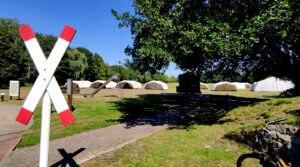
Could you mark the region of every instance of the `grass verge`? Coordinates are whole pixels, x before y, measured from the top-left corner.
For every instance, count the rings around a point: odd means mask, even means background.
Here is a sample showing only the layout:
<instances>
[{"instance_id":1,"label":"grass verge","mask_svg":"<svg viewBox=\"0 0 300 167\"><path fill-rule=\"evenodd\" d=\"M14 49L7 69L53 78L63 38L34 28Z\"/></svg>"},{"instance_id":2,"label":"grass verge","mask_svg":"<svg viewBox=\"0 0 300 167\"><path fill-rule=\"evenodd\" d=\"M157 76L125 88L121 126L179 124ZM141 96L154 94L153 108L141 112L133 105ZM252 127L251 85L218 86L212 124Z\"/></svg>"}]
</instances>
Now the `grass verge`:
<instances>
[{"instance_id":1,"label":"grass verge","mask_svg":"<svg viewBox=\"0 0 300 167\"><path fill-rule=\"evenodd\" d=\"M119 123L118 121L113 121L119 119L121 115L117 108L111 101L118 100L114 98L110 98L108 103L106 98L97 97L91 100L86 98L74 98L73 105L75 108L73 115L75 119L75 122L67 126L63 126L57 113L53 110L51 114L50 139L54 139L67 136L85 131L103 127ZM24 135L22 140L18 147L23 147L33 145L39 143L40 139L41 112L41 108L39 106L34 113L34 124L30 128Z\"/></svg>"}]
</instances>

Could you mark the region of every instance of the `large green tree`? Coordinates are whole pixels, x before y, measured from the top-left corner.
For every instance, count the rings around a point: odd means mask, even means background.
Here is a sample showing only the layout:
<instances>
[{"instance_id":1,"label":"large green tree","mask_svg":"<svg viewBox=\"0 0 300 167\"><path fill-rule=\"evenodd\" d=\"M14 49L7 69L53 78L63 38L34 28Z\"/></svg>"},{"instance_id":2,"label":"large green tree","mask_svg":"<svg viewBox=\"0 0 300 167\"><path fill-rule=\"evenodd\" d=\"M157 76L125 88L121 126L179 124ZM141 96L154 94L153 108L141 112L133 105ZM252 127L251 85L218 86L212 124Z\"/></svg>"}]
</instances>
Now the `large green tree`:
<instances>
[{"instance_id":1,"label":"large green tree","mask_svg":"<svg viewBox=\"0 0 300 167\"><path fill-rule=\"evenodd\" d=\"M12 19L6 19L0 18L0 86L1 88L5 88L9 85L9 80L19 80L24 81L26 78L27 65L26 65L29 59L28 60L28 55L26 52L25 46L22 39L19 34L18 29L22 25L20 24L19 24L18 20Z\"/></svg>"},{"instance_id":2,"label":"large green tree","mask_svg":"<svg viewBox=\"0 0 300 167\"><path fill-rule=\"evenodd\" d=\"M95 53L93 57L94 57L92 63L91 67L89 72L91 76L90 80L92 81L99 80L104 80L106 79L106 75L105 64L102 57L97 53Z\"/></svg>"},{"instance_id":3,"label":"large green tree","mask_svg":"<svg viewBox=\"0 0 300 167\"><path fill-rule=\"evenodd\" d=\"M118 76L118 80L127 80L129 79L128 74L129 76L128 69L120 65L112 65L110 68L110 70L109 75L112 76L116 74Z\"/></svg>"},{"instance_id":4,"label":"large green tree","mask_svg":"<svg viewBox=\"0 0 300 167\"><path fill-rule=\"evenodd\" d=\"M87 59L85 55L77 49L72 49L67 51L67 58L66 60L68 61L70 70L69 74L71 74L71 77L75 80L84 80L86 76L85 77L85 72L88 68Z\"/></svg>"},{"instance_id":5,"label":"large green tree","mask_svg":"<svg viewBox=\"0 0 300 167\"><path fill-rule=\"evenodd\" d=\"M134 41L133 45L126 48L125 52L132 57L132 63L133 67L145 71L150 70L151 72L162 69L167 67L170 61L174 61L182 70L200 74L204 73L208 76L216 74L220 74L224 77L237 76L252 77L256 80L272 75L289 78L295 83L297 92L300 93L300 76L296 74L300 69L300 47L300 2L291 0L197 0L137 0L132 2L136 12L132 15L128 12L120 14L113 10L111 11L120 22L119 26L130 26Z\"/></svg>"},{"instance_id":6,"label":"large green tree","mask_svg":"<svg viewBox=\"0 0 300 167\"><path fill-rule=\"evenodd\" d=\"M85 76L86 78L84 79L88 80L93 81L95 78L91 72L93 70L92 68L94 59L93 58L93 53L87 49L83 47L77 47L76 49L80 52L84 54L86 56L87 60L88 67L85 71L84 74L85 72Z\"/></svg>"}]
</instances>

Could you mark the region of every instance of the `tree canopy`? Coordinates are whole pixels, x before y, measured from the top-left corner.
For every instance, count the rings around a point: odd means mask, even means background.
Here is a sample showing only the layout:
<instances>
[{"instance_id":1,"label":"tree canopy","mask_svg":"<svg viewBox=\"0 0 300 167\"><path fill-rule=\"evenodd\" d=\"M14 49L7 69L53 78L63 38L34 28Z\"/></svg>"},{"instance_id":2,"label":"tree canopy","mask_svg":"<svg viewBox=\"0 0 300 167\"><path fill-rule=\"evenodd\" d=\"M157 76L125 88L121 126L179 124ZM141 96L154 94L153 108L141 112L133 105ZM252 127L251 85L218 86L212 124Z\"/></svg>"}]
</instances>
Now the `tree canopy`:
<instances>
[{"instance_id":1,"label":"tree canopy","mask_svg":"<svg viewBox=\"0 0 300 167\"><path fill-rule=\"evenodd\" d=\"M25 66L22 66L22 63L26 62L26 54L24 48L25 46L19 34L18 33L18 29L20 25L18 21L14 19L4 19L0 18L0 72L0 88L8 86L9 80L24 80L27 71ZM22 74L24 75L19 75Z\"/></svg>"},{"instance_id":2,"label":"tree canopy","mask_svg":"<svg viewBox=\"0 0 300 167\"><path fill-rule=\"evenodd\" d=\"M249 77L256 80L271 75L289 78L294 82L298 91L300 86L300 77L296 74L300 69L299 47L300 42L299 38L300 34L300 3L293 0L250 0L202 0L197 1L191 0L137 0L132 2L135 9L134 15L128 12L120 14L113 10L112 13L120 22L119 27L130 27L134 40L133 45L126 48L125 52L132 57L132 66L136 69L144 71L148 70L152 72L166 68L170 61L174 61L182 70L199 74L205 74L207 77L215 75L220 75L224 77L237 76L243 76L245 80Z\"/></svg>"},{"instance_id":3,"label":"tree canopy","mask_svg":"<svg viewBox=\"0 0 300 167\"><path fill-rule=\"evenodd\" d=\"M92 69L89 72L91 76L91 78L93 81L96 80L104 80L106 79L105 64L102 57L99 54L95 53L94 56L94 61L93 61L90 69Z\"/></svg>"},{"instance_id":4,"label":"tree canopy","mask_svg":"<svg viewBox=\"0 0 300 167\"><path fill-rule=\"evenodd\" d=\"M76 48L68 48L59 65L54 74L59 84L62 85L66 83L67 79L82 80L88 80L93 81L102 79L103 80L107 79L116 74L119 74L119 80L135 80L140 82L144 82L152 78L160 78L161 81L168 82L173 82L178 79L174 77L169 77L161 73L157 73L152 76L151 74L147 73L143 74L136 70L130 67L128 63L120 65L109 66L98 53L93 53L85 47L78 47ZM12 19L0 18L0 88L7 88L10 80L20 80L21 84L28 83L33 83L38 75L38 73L19 33L18 29L23 25L19 23L17 19ZM54 46L57 40L57 37L52 35L47 35L40 33L34 33L44 54L48 57Z\"/></svg>"}]
</instances>

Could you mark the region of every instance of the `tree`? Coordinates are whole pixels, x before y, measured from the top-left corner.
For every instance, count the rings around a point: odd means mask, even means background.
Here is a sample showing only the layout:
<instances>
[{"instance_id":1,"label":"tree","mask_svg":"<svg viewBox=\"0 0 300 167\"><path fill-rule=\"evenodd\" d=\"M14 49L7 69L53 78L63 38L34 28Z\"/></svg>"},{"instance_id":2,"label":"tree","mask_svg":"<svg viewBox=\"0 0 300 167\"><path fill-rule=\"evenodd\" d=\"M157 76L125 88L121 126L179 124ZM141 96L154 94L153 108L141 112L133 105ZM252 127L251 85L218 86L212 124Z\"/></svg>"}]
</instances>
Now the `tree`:
<instances>
[{"instance_id":1,"label":"tree","mask_svg":"<svg viewBox=\"0 0 300 167\"><path fill-rule=\"evenodd\" d=\"M88 68L87 59L85 55L76 49L72 49L67 51L67 58L69 62L69 66L71 71L70 72L71 75L73 79L78 80L84 80L85 78L85 70Z\"/></svg>"},{"instance_id":2,"label":"tree","mask_svg":"<svg viewBox=\"0 0 300 167\"><path fill-rule=\"evenodd\" d=\"M25 81L27 63L29 59L27 58L29 57L27 53L26 54L25 46L22 39L19 34L18 30L21 26L21 24L19 24L18 20L14 19L6 19L0 18L0 74L0 86L1 88L5 88L8 86L9 80L18 80Z\"/></svg>"},{"instance_id":3,"label":"tree","mask_svg":"<svg viewBox=\"0 0 300 167\"><path fill-rule=\"evenodd\" d=\"M113 75L117 74L118 75L118 79L120 80L124 80L128 79L128 72L127 68L124 67L120 65L114 65L112 66L111 67L111 74L109 75Z\"/></svg>"},{"instance_id":4,"label":"tree","mask_svg":"<svg viewBox=\"0 0 300 167\"><path fill-rule=\"evenodd\" d=\"M95 76L90 72L94 69L92 69L94 58L93 53L87 49L82 47L77 47L76 49L80 52L84 54L87 59L87 61L88 67L86 71L84 72L86 77L85 79L88 80L92 81L95 80Z\"/></svg>"},{"instance_id":5,"label":"tree","mask_svg":"<svg viewBox=\"0 0 300 167\"><path fill-rule=\"evenodd\" d=\"M152 76L150 72L146 71L143 75L143 79L142 82L144 83L148 82L152 80Z\"/></svg>"},{"instance_id":6,"label":"tree","mask_svg":"<svg viewBox=\"0 0 300 167\"><path fill-rule=\"evenodd\" d=\"M89 71L91 75L90 79L93 81L96 80L104 80L106 79L106 75L105 64L102 57L99 54L95 53L93 57L94 57L92 63L90 70L91 69L90 71Z\"/></svg>"},{"instance_id":7,"label":"tree","mask_svg":"<svg viewBox=\"0 0 300 167\"><path fill-rule=\"evenodd\" d=\"M155 71L166 67L170 61L174 61L182 70L202 74L204 73L219 74L226 78L234 76L237 77L241 75L248 79L250 74L256 79L260 79L270 75L274 75L280 77L286 77L292 80L296 85L295 89L300 95L300 76L296 74L300 69L299 47L300 41L299 37L300 33L300 3L292 0L264 0L266 1L256 0L249 1L243 0L222 1L214 0L204 0L200 1L186 0L137 0L133 2L135 9L135 14L131 16L129 12L119 14L112 9L112 13L120 22L119 27L130 26L134 41L133 46L130 46L125 49L126 54L132 56L132 63L136 69Z\"/></svg>"}]
</instances>

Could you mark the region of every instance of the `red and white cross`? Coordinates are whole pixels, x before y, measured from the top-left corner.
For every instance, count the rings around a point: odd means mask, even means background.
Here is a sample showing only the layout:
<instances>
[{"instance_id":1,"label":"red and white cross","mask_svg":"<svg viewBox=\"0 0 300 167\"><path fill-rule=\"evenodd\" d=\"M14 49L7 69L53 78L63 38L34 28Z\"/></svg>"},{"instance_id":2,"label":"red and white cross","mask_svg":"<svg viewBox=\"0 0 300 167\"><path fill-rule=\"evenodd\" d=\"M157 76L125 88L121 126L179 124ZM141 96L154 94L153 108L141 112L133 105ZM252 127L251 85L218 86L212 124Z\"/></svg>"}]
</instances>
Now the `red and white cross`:
<instances>
[{"instance_id":1,"label":"red and white cross","mask_svg":"<svg viewBox=\"0 0 300 167\"><path fill-rule=\"evenodd\" d=\"M74 120L72 113L69 108L64 97L56 80L53 75L59 63L70 43L76 31L75 29L66 25L49 56L47 60L32 30L29 25L25 25L19 29L21 35L36 67L39 73L39 75L35 82L20 111L16 119L17 121L26 125L30 119L39 101L45 92L46 90L49 95L64 126L65 126L75 121Z\"/></svg>"}]
</instances>

